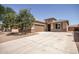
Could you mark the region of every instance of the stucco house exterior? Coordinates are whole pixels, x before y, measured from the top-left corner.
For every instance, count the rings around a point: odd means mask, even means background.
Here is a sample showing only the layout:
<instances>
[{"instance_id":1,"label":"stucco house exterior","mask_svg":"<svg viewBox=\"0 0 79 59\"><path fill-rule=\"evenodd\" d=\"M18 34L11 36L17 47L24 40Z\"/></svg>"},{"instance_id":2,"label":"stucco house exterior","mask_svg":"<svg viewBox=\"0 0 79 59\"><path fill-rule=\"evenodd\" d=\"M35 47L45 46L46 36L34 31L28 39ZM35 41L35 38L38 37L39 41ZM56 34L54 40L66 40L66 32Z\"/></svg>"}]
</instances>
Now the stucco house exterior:
<instances>
[{"instance_id":1,"label":"stucco house exterior","mask_svg":"<svg viewBox=\"0 0 79 59\"><path fill-rule=\"evenodd\" d=\"M67 20L56 21L58 20L54 18L48 18L47 20L46 18L44 22L39 21L35 21L31 29L31 32L40 32L44 31L57 32L67 32L68 31L69 21Z\"/></svg>"}]
</instances>

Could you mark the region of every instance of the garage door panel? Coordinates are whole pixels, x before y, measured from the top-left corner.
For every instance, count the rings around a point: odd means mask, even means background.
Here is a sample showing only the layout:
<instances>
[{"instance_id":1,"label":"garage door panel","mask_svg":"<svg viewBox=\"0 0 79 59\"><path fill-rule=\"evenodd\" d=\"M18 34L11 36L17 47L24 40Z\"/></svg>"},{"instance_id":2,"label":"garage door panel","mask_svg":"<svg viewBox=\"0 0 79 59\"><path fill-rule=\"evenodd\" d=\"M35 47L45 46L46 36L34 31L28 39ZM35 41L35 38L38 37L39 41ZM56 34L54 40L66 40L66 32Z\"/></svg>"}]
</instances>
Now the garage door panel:
<instances>
[{"instance_id":1,"label":"garage door panel","mask_svg":"<svg viewBox=\"0 0 79 59\"><path fill-rule=\"evenodd\" d=\"M44 26L42 25L35 25L35 32L40 32L44 31Z\"/></svg>"}]
</instances>

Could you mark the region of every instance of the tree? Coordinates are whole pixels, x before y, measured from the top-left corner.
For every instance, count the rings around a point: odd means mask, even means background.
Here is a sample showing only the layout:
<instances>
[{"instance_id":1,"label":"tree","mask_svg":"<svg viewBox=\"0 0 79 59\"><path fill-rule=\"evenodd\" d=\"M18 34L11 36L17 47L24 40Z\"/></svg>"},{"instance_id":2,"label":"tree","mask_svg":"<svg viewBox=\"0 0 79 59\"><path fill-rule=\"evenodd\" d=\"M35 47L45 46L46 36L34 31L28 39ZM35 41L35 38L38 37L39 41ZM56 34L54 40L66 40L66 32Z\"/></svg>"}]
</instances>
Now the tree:
<instances>
[{"instance_id":1,"label":"tree","mask_svg":"<svg viewBox=\"0 0 79 59\"><path fill-rule=\"evenodd\" d=\"M6 15L4 14L11 13L15 13L15 12L12 8L8 7L4 7L3 5L0 5L0 20L2 21L4 16Z\"/></svg>"},{"instance_id":2,"label":"tree","mask_svg":"<svg viewBox=\"0 0 79 59\"><path fill-rule=\"evenodd\" d=\"M5 7L0 4L0 14L4 14L5 10Z\"/></svg>"},{"instance_id":3,"label":"tree","mask_svg":"<svg viewBox=\"0 0 79 59\"><path fill-rule=\"evenodd\" d=\"M5 10L5 12L3 18L3 25L2 26L6 29L10 29L11 30L14 25L16 17L15 11L11 8L10 7L6 7Z\"/></svg>"},{"instance_id":4,"label":"tree","mask_svg":"<svg viewBox=\"0 0 79 59\"><path fill-rule=\"evenodd\" d=\"M19 17L19 26L21 30L25 32L29 29L31 29L33 23L35 19L33 16L30 12L30 10L25 9L21 9L23 10L20 10Z\"/></svg>"},{"instance_id":5,"label":"tree","mask_svg":"<svg viewBox=\"0 0 79 59\"><path fill-rule=\"evenodd\" d=\"M0 20L2 20L2 16L5 12L5 7L0 4Z\"/></svg>"},{"instance_id":6,"label":"tree","mask_svg":"<svg viewBox=\"0 0 79 59\"><path fill-rule=\"evenodd\" d=\"M7 13L4 17L3 26L5 29L9 29L10 30L14 27L15 23L16 16L15 13Z\"/></svg>"},{"instance_id":7,"label":"tree","mask_svg":"<svg viewBox=\"0 0 79 59\"><path fill-rule=\"evenodd\" d=\"M6 7L5 10L5 14L3 18L4 18L3 23L3 27L6 29L10 29L11 30L13 28L17 28L21 30L23 33L23 31L26 32L29 28L30 30L32 26L34 21L35 21L35 19L31 13L30 10L24 9L20 10L19 14L17 16L14 10L12 8Z\"/></svg>"},{"instance_id":8,"label":"tree","mask_svg":"<svg viewBox=\"0 0 79 59\"><path fill-rule=\"evenodd\" d=\"M12 8L8 7L5 8L5 12L6 14L9 13L15 13L15 12Z\"/></svg>"}]
</instances>

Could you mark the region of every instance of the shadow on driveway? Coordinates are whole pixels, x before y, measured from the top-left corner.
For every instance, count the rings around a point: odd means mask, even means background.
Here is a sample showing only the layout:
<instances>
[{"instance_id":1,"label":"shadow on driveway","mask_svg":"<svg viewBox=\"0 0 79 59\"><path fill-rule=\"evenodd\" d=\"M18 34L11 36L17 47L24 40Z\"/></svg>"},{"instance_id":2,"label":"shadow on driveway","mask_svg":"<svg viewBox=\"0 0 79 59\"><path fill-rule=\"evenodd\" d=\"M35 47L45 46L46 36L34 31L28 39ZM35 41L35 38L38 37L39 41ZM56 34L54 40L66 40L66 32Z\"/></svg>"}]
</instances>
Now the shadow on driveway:
<instances>
[{"instance_id":1,"label":"shadow on driveway","mask_svg":"<svg viewBox=\"0 0 79 59\"><path fill-rule=\"evenodd\" d=\"M79 54L79 32L74 32L74 40L76 44L78 51Z\"/></svg>"}]
</instances>

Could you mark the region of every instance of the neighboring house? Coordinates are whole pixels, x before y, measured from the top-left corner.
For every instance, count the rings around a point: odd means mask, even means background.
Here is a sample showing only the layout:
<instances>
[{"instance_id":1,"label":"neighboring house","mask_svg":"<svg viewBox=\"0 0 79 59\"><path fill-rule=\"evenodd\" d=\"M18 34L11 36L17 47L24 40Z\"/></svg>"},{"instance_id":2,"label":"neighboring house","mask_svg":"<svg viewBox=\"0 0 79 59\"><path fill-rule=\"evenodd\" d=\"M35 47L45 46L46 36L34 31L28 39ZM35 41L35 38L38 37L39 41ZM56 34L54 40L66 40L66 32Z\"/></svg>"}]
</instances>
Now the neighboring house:
<instances>
[{"instance_id":1,"label":"neighboring house","mask_svg":"<svg viewBox=\"0 0 79 59\"><path fill-rule=\"evenodd\" d=\"M79 24L75 25L72 25L68 27L68 31L79 31Z\"/></svg>"},{"instance_id":2,"label":"neighboring house","mask_svg":"<svg viewBox=\"0 0 79 59\"><path fill-rule=\"evenodd\" d=\"M39 21L35 21L35 24L34 22L32 29L31 27L31 32L40 32L44 31L57 32L64 32L68 31L69 21L67 20L58 21L54 18L49 18L44 20L46 21L44 22Z\"/></svg>"}]
</instances>

